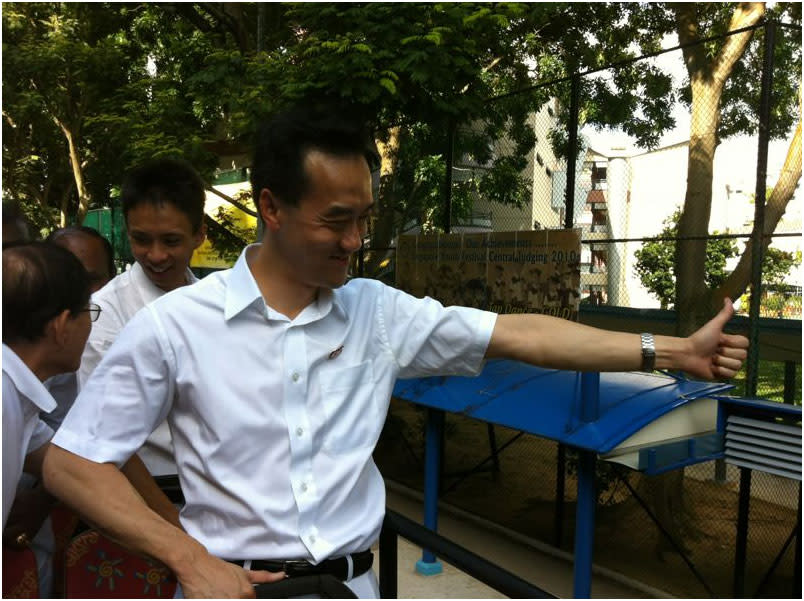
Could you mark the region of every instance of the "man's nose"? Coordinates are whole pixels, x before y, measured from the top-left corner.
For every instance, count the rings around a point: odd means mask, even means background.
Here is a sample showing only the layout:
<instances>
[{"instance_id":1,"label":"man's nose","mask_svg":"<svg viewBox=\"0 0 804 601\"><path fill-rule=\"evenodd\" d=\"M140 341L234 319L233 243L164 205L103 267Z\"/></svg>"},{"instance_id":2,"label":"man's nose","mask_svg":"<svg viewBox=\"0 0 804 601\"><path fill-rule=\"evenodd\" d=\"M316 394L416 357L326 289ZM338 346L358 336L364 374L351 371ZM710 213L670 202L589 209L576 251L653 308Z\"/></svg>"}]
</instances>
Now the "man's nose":
<instances>
[{"instance_id":1,"label":"man's nose","mask_svg":"<svg viewBox=\"0 0 804 601\"><path fill-rule=\"evenodd\" d=\"M362 245L363 232L359 224L355 221L348 229L341 240L341 245L343 250L350 253L356 252Z\"/></svg>"},{"instance_id":2,"label":"man's nose","mask_svg":"<svg viewBox=\"0 0 804 601\"><path fill-rule=\"evenodd\" d=\"M149 247L147 255L148 260L152 263L157 264L164 262L168 258L168 254L166 249L164 245L158 243L154 243Z\"/></svg>"}]
</instances>

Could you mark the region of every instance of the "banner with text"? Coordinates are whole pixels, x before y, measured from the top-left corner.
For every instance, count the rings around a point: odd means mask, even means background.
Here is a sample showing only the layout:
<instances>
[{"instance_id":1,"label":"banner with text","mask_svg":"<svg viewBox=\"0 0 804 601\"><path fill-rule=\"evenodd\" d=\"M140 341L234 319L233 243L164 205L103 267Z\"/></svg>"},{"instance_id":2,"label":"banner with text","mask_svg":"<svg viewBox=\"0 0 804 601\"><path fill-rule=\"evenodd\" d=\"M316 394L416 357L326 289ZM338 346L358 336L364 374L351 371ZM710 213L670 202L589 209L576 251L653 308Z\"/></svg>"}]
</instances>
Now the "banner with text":
<instances>
[{"instance_id":1,"label":"banner with text","mask_svg":"<svg viewBox=\"0 0 804 601\"><path fill-rule=\"evenodd\" d=\"M580 296L580 230L541 230L535 231L413 235L399 236L397 248L396 287L417 296L429 296L442 302L445 306L454 305L471 306L499 313L543 313L577 321Z\"/></svg>"}]
</instances>

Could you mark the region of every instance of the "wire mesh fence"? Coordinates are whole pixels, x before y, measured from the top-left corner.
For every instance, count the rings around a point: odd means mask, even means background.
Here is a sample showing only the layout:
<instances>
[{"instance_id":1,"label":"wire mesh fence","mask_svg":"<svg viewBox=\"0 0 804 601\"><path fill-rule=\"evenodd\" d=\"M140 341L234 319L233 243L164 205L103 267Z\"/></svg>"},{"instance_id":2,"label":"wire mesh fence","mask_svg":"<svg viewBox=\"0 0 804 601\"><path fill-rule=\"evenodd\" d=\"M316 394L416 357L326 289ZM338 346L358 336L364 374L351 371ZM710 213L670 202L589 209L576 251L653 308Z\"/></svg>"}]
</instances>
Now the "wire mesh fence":
<instances>
[{"instance_id":1,"label":"wire mesh fence","mask_svg":"<svg viewBox=\"0 0 804 601\"><path fill-rule=\"evenodd\" d=\"M798 338L798 351L773 347L773 336L765 337L757 372L756 395L790 403L801 403L800 324L781 321L801 319L801 196L793 192L783 201L791 126L780 131L768 122L752 124L752 133L720 138L717 127L762 113L757 106L740 113L725 111L714 128L690 137L690 107L682 96L671 110L679 127L646 147L635 144L626 131L584 126L577 129L577 153L569 153L572 85L570 78L523 92L515 106L528 106L527 118L500 118L510 106L510 97L488 103L493 128L483 123L451 124L431 133L429 154L397 154L410 162L408 184L396 184L396 233L527 231L571 227L581 230L581 314L598 306L675 309L677 268L683 270L684 256L703 253L706 259L705 287L717 288L738 270L746 284L738 312L749 313L751 289L760 291L759 315L786 325ZM791 543L800 510L800 483L758 472L752 483L746 567L735 566L739 474L735 468L711 462L653 478L605 464L600 469L595 561L671 594L690 597L734 595L734 569L744 569L745 595L767 597L794 597L798 539ZM572 459L560 462L556 443L455 416L447 416L441 500L530 537L571 551L575 484ZM422 489L424 413L413 406L394 400L375 457L385 477ZM597 70L575 81L580 95L605 86L623 69L663 67L677 78L685 78L683 47L629 65ZM391 236L381 237L382 224L374 222L357 270L362 274L394 282L394 245ZM747 243L751 240L757 215L772 225L764 273L759 281L740 260ZM749 52L736 67L761 79L762 54ZM419 202L425 180L434 183L442 203L434 210ZM778 28L776 44L797 45L800 66L800 28ZM800 87L800 70L776 74L775 89ZM686 197L707 189L708 212L689 202L683 217ZM762 170L762 129L779 137L769 144L767 169ZM735 394L753 396L744 370L735 380ZM711 151L711 171L702 170L689 156ZM559 473L567 480L563 499L556 497ZM766 197L765 213L757 213L757 193ZM699 223L678 223L702 214ZM495 460L491 449L504 447ZM565 156L577 156L573 165Z\"/></svg>"}]
</instances>

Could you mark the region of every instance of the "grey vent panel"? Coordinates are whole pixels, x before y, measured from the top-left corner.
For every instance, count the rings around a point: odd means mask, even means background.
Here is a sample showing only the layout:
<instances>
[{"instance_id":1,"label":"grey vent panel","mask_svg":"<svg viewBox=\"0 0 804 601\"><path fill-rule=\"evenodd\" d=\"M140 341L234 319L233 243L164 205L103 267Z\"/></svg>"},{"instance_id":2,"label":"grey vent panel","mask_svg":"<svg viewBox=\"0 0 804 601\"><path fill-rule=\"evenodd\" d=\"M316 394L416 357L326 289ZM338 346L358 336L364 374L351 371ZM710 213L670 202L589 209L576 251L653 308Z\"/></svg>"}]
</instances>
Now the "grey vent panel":
<instances>
[{"instance_id":1,"label":"grey vent panel","mask_svg":"<svg viewBox=\"0 0 804 601\"><path fill-rule=\"evenodd\" d=\"M801 480L801 458L802 444L801 440L802 430L800 424L794 425L779 423L772 419L766 420L733 415L727 417L725 440L725 461L734 465L762 471L794 479Z\"/></svg>"}]
</instances>

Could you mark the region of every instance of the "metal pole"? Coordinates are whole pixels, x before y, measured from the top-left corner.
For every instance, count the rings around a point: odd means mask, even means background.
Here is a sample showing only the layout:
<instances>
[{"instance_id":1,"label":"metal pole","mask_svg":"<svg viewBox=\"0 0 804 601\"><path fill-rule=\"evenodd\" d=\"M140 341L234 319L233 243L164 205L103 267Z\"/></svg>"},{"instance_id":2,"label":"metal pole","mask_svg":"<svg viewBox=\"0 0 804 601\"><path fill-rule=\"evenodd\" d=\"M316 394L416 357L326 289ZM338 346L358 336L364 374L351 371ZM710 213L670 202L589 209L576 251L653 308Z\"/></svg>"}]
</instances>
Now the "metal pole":
<instances>
[{"instance_id":1,"label":"metal pole","mask_svg":"<svg viewBox=\"0 0 804 601\"><path fill-rule=\"evenodd\" d=\"M792 598L802 598L802 568L801 545L802 515L802 493L801 482L799 482L799 495L796 530L796 535L794 547L795 551L794 556L794 569Z\"/></svg>"},{"instance_id":2,"label":"metal pole","mask_svg":"<svg viewBox=\"0 0 804 601\"><path fill-rule=\"evenodd\" d=\"M746 368L746 396L755 396L757 392L759 360L759 317L761 294L761 276L764 251L763 246L764 237L767 167L773 79L773 57L775 42L776 23L770 19L765 25L765 36L759 117L757 165L755 195L755 214L752 238L752 264L751 291L749 313L749 339L750 343Z\"/></svg>"},{"instance_id":3,"label":"metal pole","mask_svg":"<svg viewBox=\"0 0 804 601\"><path fill-rule=\"evenodd\" d=\"M560 549L563 542L564 510L566 465L566 447L562 443L558 443L556 467L556 488L554 534L554 546Z\"/></svg>"},{"instance_id":4,"label":"metal pole","mask_svg":"<svg viewBox=\"0 0 804 601\"><path fill-rule=\"evenodd\" d=\"M784 403L794 405L795 399L796 363L786 360L784 368L784 382L783 397Z\"/></svg>"},{"instance_id":5,"label":"metal pole","mask_svg":"<svg viewBox=\"0 0 804 601\"><path fill-rule=\"evenodd\" d=\"M567 169L565 211L565 229L573 228L574 220L576 165L578 150L579 105L580 87L580 75L576 72L571 78L570 101L570 111L568 129Z\"/></svg>"},{"instance_id":6,"label":"metal pole","mask_svg":"<svg viewBox=\"0 0 804 601\"><path fill-rule=\"evenodd\" d=\"M386 599L393 599L397 598L398 592L398 544L397 534L388 524L384 522L380 535L379 546L379 585L381 598Z\"/></svg>"},{"instance_id":7,"label":"metal pole","mask_svg":"<svg viewBox=\"0 0 804 601\"><path fill-rule=\"evenodd\" d=\"M593 556L596 495L595 476L596 456L595 452L579 449L578 467L577 511L574 553L574 584L573 597L578 598L590 598Z\"/></svg>"},{"instance_id":8,"label":"metal pole","mask_svg":"<svg viewBox=\"0 0 804 601\"><path fill-rule=\"evenodd\" d=\"M752 473L750 469L741 467L740 472L739 494L737 524L737 530L735 550L735 558L733 588L735 598L744 598L745 577L745 568L750 500L751 478Z\"/></svg>"},{"instance_id":9,"label":"metal pole","mask_svg":"<svg viewBox=\"0 0 804 601\"><path fill-rule=\"evenodd\" d=\"M586 423L592 422L597 420L599 416L599 402L600 372L581 372L581 413L580 420Z\"/></svg>"},{"instance_id":10,"label":"metal pole","mask_svg":"<svg viewBox=\"0 0 804 601\"><path fill-rule=\"evenodd\" d=\"M596 453L588 450L578 449L578 470L576 524L574 551L574 598L590 598L591 592L596 500ZM597 420L599 416L599 388L600 376L599 372L581 372L581 399L580 420L587 423Z\"/></svg>"},{"instance_id":11,"label":"metal pole","mask_svg":"<svg viewBox=\"0 0 804 601\"><path fill-rule=\"evenodd\" d=\"M444 423L445 417L444 412L436 409L428 409L427 414L425 448L425 489L424 512L424 526L437 533L440 465L442 451ZM443 568L431 551L424 549L422 559L416 562L416 571L421 574L430 575L442 572Z\"/></svg>"},{"instance_id":12,"label":"metal pole","mask_svg":"<svg viewBox=\"0 0 804 601\"><path fill-rule=\"evenodd\" d=\"M455 126L454 121L450 120L448 127L448 133L447 148L445 160L446 164L445 185L445 199L444 230L447 235L451 232L451 217L452 195L453 171L454 156L455 136Z\"/></svg>"}]
</instances>

